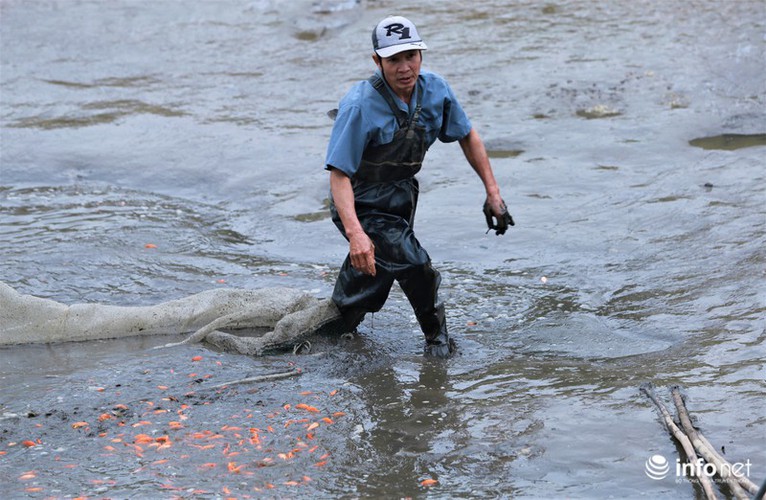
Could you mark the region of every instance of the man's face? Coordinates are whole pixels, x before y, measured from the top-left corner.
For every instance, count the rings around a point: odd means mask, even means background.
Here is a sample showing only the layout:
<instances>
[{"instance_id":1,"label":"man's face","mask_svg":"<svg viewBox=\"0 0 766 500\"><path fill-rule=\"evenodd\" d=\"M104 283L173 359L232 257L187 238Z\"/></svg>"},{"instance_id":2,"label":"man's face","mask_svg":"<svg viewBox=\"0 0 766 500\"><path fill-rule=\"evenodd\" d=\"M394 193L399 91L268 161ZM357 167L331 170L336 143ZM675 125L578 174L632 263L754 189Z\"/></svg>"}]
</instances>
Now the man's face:
<instances>
[{"instance_id":1,"label":"man's face","mask_svg":"<svg viewBox=\"0 0 766 500\"><path fill-rule=\"evenodd\" d=\"M411 50L398 53L388 58L383 58L377 57L376 62L382 71L388 83L397 95L408 101L414 90L420 72L422 60L422 56L420 50Z\"/></svg>"}]
</instances>

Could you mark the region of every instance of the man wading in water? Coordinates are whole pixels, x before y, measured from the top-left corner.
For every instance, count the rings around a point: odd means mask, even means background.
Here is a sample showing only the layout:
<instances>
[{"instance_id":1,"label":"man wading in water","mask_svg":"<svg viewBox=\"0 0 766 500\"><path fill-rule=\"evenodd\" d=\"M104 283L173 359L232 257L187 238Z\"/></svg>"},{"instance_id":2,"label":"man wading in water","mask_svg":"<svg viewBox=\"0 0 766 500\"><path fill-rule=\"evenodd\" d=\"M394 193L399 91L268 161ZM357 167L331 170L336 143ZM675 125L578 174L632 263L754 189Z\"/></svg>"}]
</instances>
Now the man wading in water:
<instances>
[{"instance_id":1,"label":"man wading in water","mask_svg":"<svg viewBox=\"0 0 766 500\"><path fill-rule=\"evenodd\" d=\"M420 169L427 149L438 139L445 143L458 141L468 161L483 182L487 195L484 210L489 227L501 235L513 222L503 201L483 144L446 81L438 75L421 70L422 51L427 49L414 24L404 17L394 16L382 20L373 31L373 59L378 69L368 80L357 83L341 100L329 143L325 168L330 171L332 220L349 242L350 249L338 276L332 298L342 315L347 328L353 332L367 312L378 312L385 303L394 280L398 281L413 308L426 340L425 355L447 357L456 351L455 342L448 336L444 308L437 295L441 278L413 233L413 225L418 195L418 182L414 176Z\"/></svg>"}]
</instances>

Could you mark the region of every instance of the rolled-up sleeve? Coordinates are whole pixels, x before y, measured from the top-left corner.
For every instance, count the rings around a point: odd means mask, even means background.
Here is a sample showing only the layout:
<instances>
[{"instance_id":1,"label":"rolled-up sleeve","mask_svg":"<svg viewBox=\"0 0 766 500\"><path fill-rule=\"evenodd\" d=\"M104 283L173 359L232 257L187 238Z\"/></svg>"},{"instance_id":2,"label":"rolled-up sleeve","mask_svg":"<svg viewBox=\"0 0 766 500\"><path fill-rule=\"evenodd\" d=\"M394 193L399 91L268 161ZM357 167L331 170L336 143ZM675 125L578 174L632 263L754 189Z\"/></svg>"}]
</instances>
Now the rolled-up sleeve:
<instances>
[{"instance_id":1,"label":"rolled-up sleeve","mask_svg":"<svg viewBox=\"0 0 766 500\"><path fill-rule=\"evenodd\" d=\"M328 146L325 165L325 169L335 168L343 172L351 178L356 173L368 140L368 127L360 107L356 105L341 106L333 127Z\"/></svg>"},{"instance_id":2,"label":"rolled-up sleeve","mask_svg":"<svg viewBox=\"0 0 766 500\"><path fill-rule=\"evenodd\" d=\"M462 107L459 103L451 88L445 82L446 90L446 94L444 98L442 126L438 136L439 140L446 143L457 141L465 137L472 130L472 125L470 121Z\"/></svg>"}]
</instances>

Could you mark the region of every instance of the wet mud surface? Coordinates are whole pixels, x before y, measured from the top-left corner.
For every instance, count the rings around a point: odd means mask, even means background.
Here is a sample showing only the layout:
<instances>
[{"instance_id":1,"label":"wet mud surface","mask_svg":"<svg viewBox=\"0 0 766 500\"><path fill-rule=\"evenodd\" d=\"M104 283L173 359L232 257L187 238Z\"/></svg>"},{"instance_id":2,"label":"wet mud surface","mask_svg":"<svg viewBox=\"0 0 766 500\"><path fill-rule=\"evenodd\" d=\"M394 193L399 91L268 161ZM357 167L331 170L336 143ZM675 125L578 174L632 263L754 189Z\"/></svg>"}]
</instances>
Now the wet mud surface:
<instances>
[{"instance_id":1,"label":"wet mud surface","mask_svg":"<svg viewBox=\"0 0 766 500\"><path fill-rule=\"evenodd\" d=\"M47 496L65 496L74 491L89 497L129 498L162 496L215 497L227 494L238 496L270 492L276 496L291 496L307 489L313 473L330 463L332 437L323 445L322 431L334 424L340 433L349 433L353 424L340 409L345 407L341 388L318 393L304 388L302 381L291 381L279 388L279 383L219 385L254 376L252 362L198 348L181 353L151 353L151 369L141 359L149 354L103 358L85 380L65 375L47 379L41 395L16 414L5 409L2 418L3 461L25 461L30 468L15 477L7 477L5 494L13 497L39 492ZM301 370L292 362L282 359L258 365L259 374ZM15 445L18 436L28 437ZM222 475L231 478L222 484ZM184 367L177 364L185 357Z\"/></svg>"},{"instance_id":2,"label":"wet mud surface","mask_svg":"<svg viewBox=\"0 0 766 500\"><path fill-rule=\"evenodd\" d=\"M481 209L485 194L456 145L433 145L421 174L416 233L441 273L450 329L460 344L460 355L444 363L422 358L422 337L404 296L396 286L384 310L366 319L353 340L318 335L309 354L278 352L257 359L221 353L200 345L154 351L167 337L0 348L0 482L8 498L313 498L339 497L487 498L696 498L700 491L685 478L648 479L644 463L658 453L673 463L680 454L638 386L653 381L662 396L671 384L681 385L697 425L733 462L751 460L753 482L766 478L766 335L766 218L764 180L766 5L760 1L516 3L483 1L411 5L401 12L414 20L429 46L424 66L447 77L484 141L516 226L503 237L487 234ZM0 3L1 38L0 279L21 292L68 303L151 305L219 287L258 288L288 285L327 298L348 248L328 219L328 184L322 163L332 121L326 116L349 86L370 73L369 28L396 6L374 2L246 1L232 4L128 1L59 3L7 0ZM213 388L241 378L300 369L299 377Z\"/></svg>"}]
</instances>

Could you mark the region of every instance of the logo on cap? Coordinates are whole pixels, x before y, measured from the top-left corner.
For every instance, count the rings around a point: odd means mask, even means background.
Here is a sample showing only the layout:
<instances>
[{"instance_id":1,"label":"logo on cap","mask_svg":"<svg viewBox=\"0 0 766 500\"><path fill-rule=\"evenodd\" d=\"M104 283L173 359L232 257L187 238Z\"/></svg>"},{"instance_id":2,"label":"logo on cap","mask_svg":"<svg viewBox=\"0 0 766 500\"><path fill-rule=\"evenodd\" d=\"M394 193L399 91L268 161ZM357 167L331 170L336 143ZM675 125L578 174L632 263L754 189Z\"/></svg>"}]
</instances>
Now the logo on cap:
<instances>
[{"instance_id":1,"label":"logo on cap","mask_svg":"<svg viewBox=\"0 0 766 500\"><path fill-rule=\"evenodd\" d=\"M386 58L390 57L398 53L409 50L427 50L426 45L419 36L418 31L414 24L407 19L401 16L390 16L379 22L373 30L372 35L373 48L376 54L381 57Z\"/></svg>"},{"instance_id":2,"label":"logo on cap","mask_svg":"<svg viewBox=\"0 0 766 500\"><path fill-rule=\"evenodd\" d=\"M410 28L405 26L400 23L394 23L384 27L387 31L386 32L386 36L389 37L394 33L400 35L399 39L401 40L410 38Z\"/></svg>"}]
</instances>

